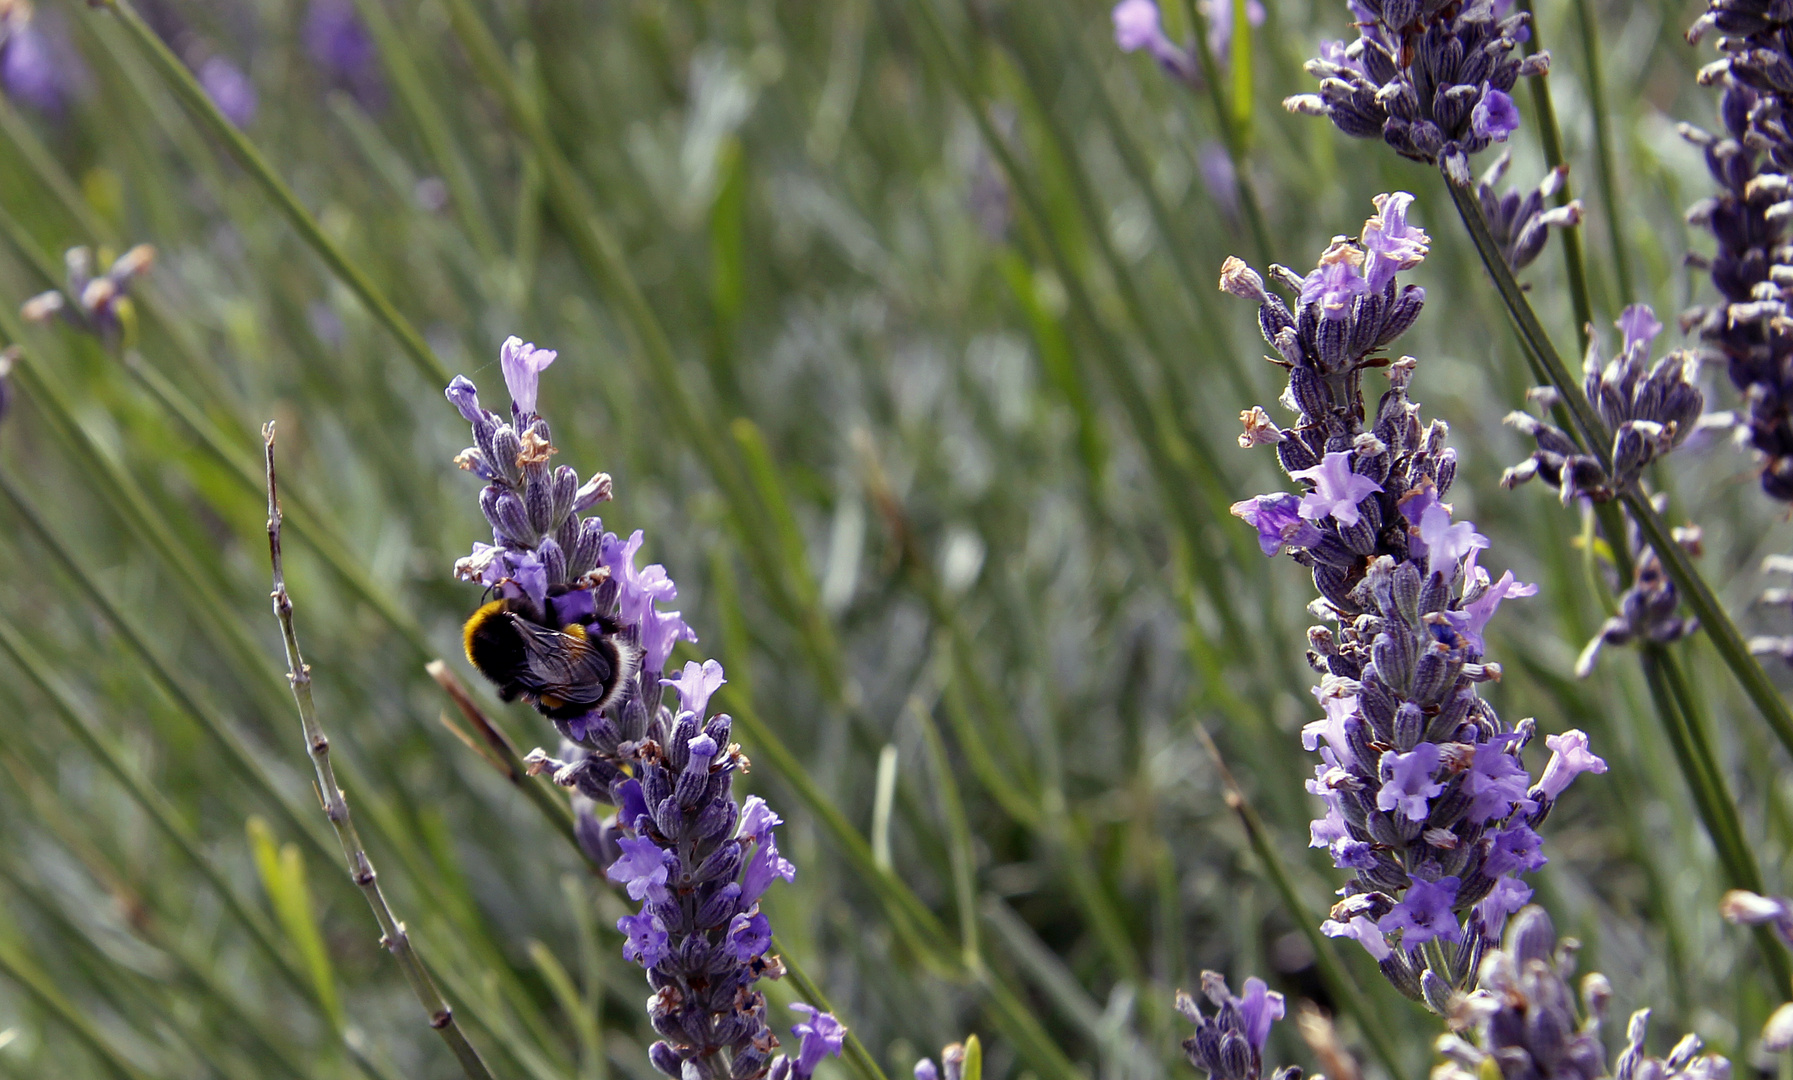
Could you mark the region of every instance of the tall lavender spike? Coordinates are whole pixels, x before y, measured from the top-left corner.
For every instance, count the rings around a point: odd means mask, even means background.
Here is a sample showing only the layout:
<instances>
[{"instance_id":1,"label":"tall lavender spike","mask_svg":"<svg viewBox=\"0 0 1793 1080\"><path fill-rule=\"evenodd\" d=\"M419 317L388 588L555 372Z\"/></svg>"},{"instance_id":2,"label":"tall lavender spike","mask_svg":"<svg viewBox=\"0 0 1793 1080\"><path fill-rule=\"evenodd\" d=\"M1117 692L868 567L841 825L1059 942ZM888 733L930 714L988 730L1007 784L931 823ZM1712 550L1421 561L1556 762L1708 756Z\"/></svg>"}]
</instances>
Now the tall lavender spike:
<instances>
[{"instance_id":1,"label":"tall lavender spike","mask_svg":"<svg viewBox=\"0 0 1793 1080\"><path fill-rule=\"evenodd\" d=\"M1575 943L1567 940L1559 946L1551 922L1541 907L1526 907L1509 926L1504 946L1490 951L1480 965L1478 990L1452 997L1445 1007L1455 1029L1473 1034L1475 1042L1458 1034L1441 1036L1436 1047L1447 1062L1432 1073L1435 1080L1473 1080L1482 1076L1536 1077L1542 1080L1599 1080L1610 1075L1617 1080L1724 1080L1729 1074L1729 1061L1716 1055L1700 1055L1701 1041L1692 1034L1683 1039L1665 1060L1648 1057L1642 1050L1650 1013L1646 1008L1632 1015L1627 1028L1628 1045L1609 1074L1600 1032L1613 991L1608 979L1594 972L1583 978L1579 998L1568 983Z\"/></svg>"},{"instance_id":2,"label":"tall lavender spike","mask_svg":"<svg viewBox=\"0 0 1793 1080\"><path fill-rule=\"evenodd\" d=\"M552 628L578 623L590 634L612 633L641 660L624 674L622 691L600 710L554 724L565 740L562 761L537 748L526 757L533 771L552 770L554 781L575 790L578 842L641 907L618 922L626 957L644 967L653 993L647 1011L660 1037L648 1054L657 1070L679 1080L807 1080L821 1057L840 1053L847 1031L834 1016L803 1005L807 1019L792 1027L800 1048L795 1059L781 1055L757 981L783 975L760 899L775 879L792 880L796 868L780 855L773 829L782 822L758 796L736 804L731 783L749 762L730 738L731 720L707 707L726 677L717 661L688 662L675 678L663 677L673 644L697 639L677 613L658 610L678 590L661 565L635 566L644 538L639 530L623 541L580 513L611 497L611 478L602 472L582 484L569 466L548 467L554 449L547 421L537 412L541 375L557 356L512 337L503 346L500 365L512 403L506 418L483 407L473 382L457 375L445 393L471 426L475 444L456 457L457 464L488 482L478 500L494 536L456 564L455 574L503 597L528 597ZM678 692L676 712L662 702L668 685ZM615 815L600 820L595 803L617 807Z\"/></svg>"},{"instance_id":3,"label":"tall lavender spike","mask_svg":"<svg viewBox=\"0 0 1793 1080\"><path fill-rule=\"evenodd\" d=\"M1405 158L1441 165L1463 184L1469 183L1468 157L1509 137L1519 125L1518 109L1509 94L1520 77L1546 73L1550 57L1543 51L1521 58L1513 52L1526 33L1527 13L1501 17L1493 0L1349 0L1359 36L1354 42L1326 41L1306 69L1320 80L1319 93L1293 96L1283 102L1289 111L1328 117L1348 136L1381 139Z\"/></svg>"},{"instance_id":4,"label":"tall lavender spike","mask_svg":"<svg viewBox=\"0 0 1793 1080\"><path fill-rule=\"evenodd\" d=\"M1793 137L1785 123L1793 96L1785 74L1793 62L1793 11L1773 0L1712 0L1687 35L1693 42L1716 29L1721 58L1700 70L1700 83L1720 87L1718 134L1683 124L1681 134L1703 151L1718 192L1688 208L1687 219L1713 233L1717 248L1710 258L1690 257L1689 262L1708 270L1719 297L1718 302L1691 310L1682 317L1683 329L1697 331L1706 348L1725 359L1732 383L1746 399L1738 434L1762 460L1761 486L1771 498L1793 502L1793 354L1793 320L1788 319L1787 290L1793 286L1793 261L1788 248L1788 222L1793 216Z\"/></svg>"},{"instance_id":5,"label":"tall lavender spike","mask_svg":"<svg viewBox=\"0 0 1793 1080\"><path fill-rule=\"evenodd\" d=\"M1309 661L1323 677L1314 692L1326 716L1302 729L1304 748L1322 755L1308 790L1324 799L1326 814L1312 824L1311 844L1328 849L1337 867L1353 873L1322 931L1361 942L1396 989L1437 1009L1471 978L1483 952L1532 892L1518 877L1545 864L1537 827L1575 774L1606 769L1578 730L1546 738L1554 756L1535 784L1519 756L1536 731L1532 720L1510 727L1476 693L1477 684L1500 677L1500 666L1485 659L1484 629L1503 600L1536 593L1507 572L1496 581L1477 562L1488 541L1444 502L1457 468L1442 422L1423 425L1407 393L1417 362L1408 356L1390 362L1384 351L1419 317L1425 290L1396 280L1428 253L1427 235L1407 220L1411 194L1381 195L1359 238L1336 237L1309 275L1272 266L1271 275L1298 296L1295 309L1267 291L1262 277L1235 257L1226 260L1220 288L1258 303L1260 327L1290 377L1282 403L1299 416L1293 428L1279 429L1260 408L1248 411L1242 445L1275 445L1282 468L1304 491L1263 495L1234 505L1233 512L1256 527L1266 556L1286 551L1311 572L1320 597L1309 610L1335 625L1311 627ZM1381 367L1391 382L1372 416L1366 412L1361 379Z\"/></svg>"}]
</instances>

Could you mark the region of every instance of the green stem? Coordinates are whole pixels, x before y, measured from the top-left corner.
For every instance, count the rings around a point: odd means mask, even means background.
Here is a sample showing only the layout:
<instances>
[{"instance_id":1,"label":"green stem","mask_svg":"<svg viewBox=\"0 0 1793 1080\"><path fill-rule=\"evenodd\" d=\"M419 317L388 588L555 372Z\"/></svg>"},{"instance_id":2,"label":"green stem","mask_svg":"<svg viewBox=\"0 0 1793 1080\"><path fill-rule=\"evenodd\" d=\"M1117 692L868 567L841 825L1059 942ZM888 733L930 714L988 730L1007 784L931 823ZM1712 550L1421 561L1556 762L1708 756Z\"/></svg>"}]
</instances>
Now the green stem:
<instances>
[{"instance_id":1,"label":"green stem","mask_svg":"<svg viewBox=\"0 0 1793 1080\"><path fill-rule=\"evenodd\" d=\"M1589 343L1589 330L1594 318L1581 236L1577 229L1563 229L1558 235L1565 257L1565 269L1576 319L1576 331L1581 351L1585 353ZM1566 164L1561 136L1547 77L1537 77L1528 80L1538 115L1539 139L1547 166L1553 169ZM1539 27L1530 0L1520 0L1521 9L1532 15L1531 38L1525 47L1528 55L1542 49ZM1565 178L1554 199L1557 206L1566 205L1572 198L1570 182Z\"/></svg>"},{"instance_id":2,"label":"green stem","mask_svg":"<svg viewBox=\"0 0 1793 1080\"><path fill-rule=\"evenodd\" d=\"M1248 179L1248 159L1242 133L1236 124L1213 52L1208 41L1208 24L1194 0L1185 0L1185 11L1191 25L1202 77L1215 113L1216 124L1233 169L1236 192L1256 249L1256 259L1259 265L1266 266L1273 261L1273 247L1263 213Z\"/></svg>"},{"instance_id":3,"label":"green stem","mask_svg":"<svg viewBox=\"0 0 1793 1080\"><path fill-rule=\"evenodd\" d=\"M1334 1001L1353 1016L1372 1051L1393 1078L1404 1075L1400 1060L1379 1019L1373 1014L1364 991L1340 961L1334 949L1334 942L1320 933L1316 922L1309 914L1262 821L1241 790L1207 730L1197 724L1195 731L1217 768L1223 784L1225 802L1240 820L1252 849L1290 916L1294 919L1312 949L1317 968Z\"/></svg>"},{"instance_id":4,"label":"green stem","mask_svg":"<svg viewBox=\"0 0 1793 1080\"><path fill-rule=\"evenodd\" d=\"M1635 300L1623 238L1622 217L1619 209L1605 87L1597 38L1598 29L1589 0L1574 0L1581 41L1585 83L1594 130L1598 184L1605 213L1613 268L1621 306ZM1546 79L1536 78L1533 83L1544 83Z\"/></svg>"},{"instance_id":5,"label":"green stem","mask_svg":"<svg viewBox=\"0 0 1793 1080\"><path fill-rule=\"evenodd\" d=\"M419 332L324 233L321 226L254 145L221 111L195 77L137 13L130 0L94 0L97 4L113 11L130 36L174 92L213 136L219 139L265 191L296 231L397 341L402 350L424 376L438 386L447 384L449 373Z\"/></svg>"},{"instance_id":6,"label":"green stem","mask_svg":"<svg viewBox=\"0 0 1793 1080\"><path fill-rule=\"evenodd\" d=\"M344 793L338 785L329 755L330 743L317 718L312 692L309 665L302 658L293 621L293 606L285 584L281 540L282 515L277 496L273 422L264 425L268 506L268 532L273 584L273 605L282 633L291 687L325 815L336 833L353 882L361 889L382 931L381 944L395 958L428 1018L429 1026L440 1035L469 1080L494 1080L491 1071L467 1038L411 942L404 924L394 915L378 883L376 873L356 829Z\"/></svg>"},{"instance_id":7,"label":"green stem","mask_svg":"<svg viewBox=\"0 0 1793 1080\"><path fill-rule=\"evenodd\" d=\"M1741 633L1644 493L1634 486L1619 494L1619 499L1706 630L1716 650L1782 744L1793 753L1793 714L1759 663L1749 651ZM1447 186L1472 240L1503 301L1530 359L1545 373L1571 417L1583 445L1610 473L1612 437L1558 354L1493 239L1478 199L1470 188L1447 181Z\"/></svg>"},{"instance_id":8,"label":"green stem","mask_svg":"<svg viewBox=\"0 0 1793 1080\"><path fill-rule=\"evenodd\" d=\"M1695 703L1683 682L1677 665L1664 647L1652 644L1644 646L1640 659L1666 731L1702 819L1733 887L1761 893L1761 874L1748 845L1732 799L1704 741L1704 734L1698 722ZM1789 988L1792 975L1786 946L1765 928L1757 927L1758 946L1776 986Z\"/></svg>"}]
</instances>

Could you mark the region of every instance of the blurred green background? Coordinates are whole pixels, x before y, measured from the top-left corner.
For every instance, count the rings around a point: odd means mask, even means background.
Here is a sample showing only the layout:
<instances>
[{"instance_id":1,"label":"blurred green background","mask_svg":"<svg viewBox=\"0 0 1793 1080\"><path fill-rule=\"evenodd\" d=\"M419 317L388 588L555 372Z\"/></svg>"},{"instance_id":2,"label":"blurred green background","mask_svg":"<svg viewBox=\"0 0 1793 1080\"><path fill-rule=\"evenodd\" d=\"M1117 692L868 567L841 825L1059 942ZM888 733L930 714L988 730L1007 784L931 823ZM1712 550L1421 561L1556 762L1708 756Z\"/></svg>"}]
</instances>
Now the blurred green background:
<instances>
[{"instance_id":1,"label":"blurred green background","mask_svg":"<svg viewBox=\"0 0 1793 1080\"><path fill-rule=\"evenodd\" d=\"M1348 23L1334 0L1269 0L1228 76L1263 243L1242 211L1210 100L1113 48L1106 3L1061 0L353 0L367 51L349 65L320 41L306 0L155 0L141 13L186 65L233 64L254 88L240 124L332 244L428 343L406 351L156 70L118 16L71 0L39 0L34 19L65 82L60 103L0 102L0 342L22 344L0 449L0 1076L456 1076L388 955L317 808L269 605L259 424L279 421L290 584L339 774L392 904L498 1075L647 1079L646 986L611 927L626 907L535 805L442 722L467 725L423 667L438 655L472 684L457 629L478 598L449 568L484 531L472 479L451 466L467 429L441 396L443 373L463 372L498 396L497 344L510 333L561 352L541 396L565 463L616 477L611 530L644 529L702 643L684 656L720 658L757 790L786 817L798 879L766 902L781 941L891 1076L975 1030L991 1075L1147 1080L1184 1071L1171 995L1210 968L1319 1003L1372 1070L1366 1018L1411 1077L1429 1068L1436 1022L1392 993L1356 947L1335 954L1363 992L1349 1003L1321 978L1310 939L1338 875L1306 847L1311 766L1296 735L1315 710L1302 657L1310 584L1290 561L1267 562L1227 504L1281 483L1268 452L1237 449L1238 412L1279 392L1250 308L1213 288L1225 255L1307 269L1333 233L1357 233L1377 191L1411 189L1433 241L1426 314L1401 344L1421 360L1413 395L1450 426L1462 461L1453 501L1494 543L1484 563L1544 586L1495 622L1489 650L1507 674L1486 692L1505 717L1589 730L1613 771L1581 782L1551 817L1538 897L1616 987L1615 1015L1653 1003L1662 1033L1693 1029L1741 1058L1774 1000L1749 938L1718 920L1719 875L1628 654L1613 649L1584 683L1570 669L1604 616L1577 515L1539 485L1504 494L1496 479L1528 451L1499 419L1524 401L1525 367L1436 175L1279 106L1312 85L1300 64ZM1592 257L1600 332L1633 299L1671 316L1704 295L1680 212L1710 185L1674 124L1712 115L1684 29L1703 6L1690 0L1542 0L1539 25ZM1762 556L1787 551L1793 530L1757 490L1748 456L1709 435L1658 477L1674 521L1705 528L1704 570L1749 632L1789 633L1788 612L1756 605ZM1701 639L1685 647L1770 887L1780 889L1793 831L1784 763ZM57 283L64 248L156 245L120 350L64 326L21 326L15 305ZM1290 874L1303 910L1287 910L1248 844L1197 729L1212 732ZM1574 342L1557 241L1524 276L1560 348ZM550 727L474 688L520 749L554 745ZM1531 186L1544 172L1528 95L1510 179ZM1317 1065L1291 1023L1274 1036L1272 1058ZM769 986L779 1029L795 1021L788 982ZM1709 407L1735 404L1722 370L1708 371ZM1612 158L1603 198L1596 131Z\"/></svg>"}]
</instances>

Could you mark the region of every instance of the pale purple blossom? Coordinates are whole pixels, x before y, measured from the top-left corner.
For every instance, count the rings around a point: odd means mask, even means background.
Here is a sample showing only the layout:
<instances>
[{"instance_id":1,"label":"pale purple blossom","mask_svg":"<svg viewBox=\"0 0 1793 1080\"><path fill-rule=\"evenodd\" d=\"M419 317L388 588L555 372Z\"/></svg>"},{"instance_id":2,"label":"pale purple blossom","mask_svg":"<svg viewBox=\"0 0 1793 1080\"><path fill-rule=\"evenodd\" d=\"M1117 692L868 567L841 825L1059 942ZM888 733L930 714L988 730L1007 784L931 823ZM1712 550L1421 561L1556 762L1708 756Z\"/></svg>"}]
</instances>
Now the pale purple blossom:
<instances>
[{"instance_id":1,"label":"pale purple blossom","mask_svg":"<svg viewBox=\"0 0 1793 1080\"><path fill-rule=\"evenodd\" d=\"M1449 611L1445 613L1454 628L1466 638L1477 653L1484 653L1486 648L1482 632L1504 599L1533 596L1538 592L1537 584L1520 584L1510 570L1460 610ZM1486 581L1487 572L1473 565L1474 557L1473 551L1465 567L1465 580Z\"/></svg>"},{"instance_id":2,"label":"pale purple blossom","mask_svg":"<svg viewBox=\"0 0 1793 1080\"><path fill-rule=\"evenodd\" d=\"M1484 823L1492 819L1505 817L1515 805L1529 813L1537 807L1528 797L1530 776L1516 756L1508 752L1505 746L1512 741L1512 736L1497 736L1477 746L1470 768L1465 772L1462 783L1463 793L1472 799L1466 814L1473 822Z\"/></svg>"},{"instance_id":3,"label":"pale purple blossom","mask_svg":"<svg viewBox=\"0 0 1793 1080\"><path fill-rule=\"evenodd\" d=\"M606 876L612 881L625 886L630 898L638 901L646 897L662 901L668 894L667 885L669 874L664 852L652 840L645 837L622 837L618 842L623 852L622 856L606 870Z\"/></svg>"},{"instance_id":4,"label":"pale purple blossom","mask_svg":"<svg viewBox=\"0 0 1793 1080\"><path fill-rule=\"evenodd\" d=\"M1533 888L1512 877L1501 877L1475 909L1485 933L1491 936L1503 925L1507 917L1521 909L1533 895Z\"/></svg>"},{"instance_id":5,"label":"pale purple blossom","mask_svg":"<svg viewBox=\"0 0 1793 1080\"><path fill-rule=\"evenodd\" d=\"M1300 509L1302 498L1289 493L1278 492L1259 496L1232 504L1230 512L1258 529L1260 550L1268 557L1275 557L1286 547L1307 547L1319 542L1322 536L1320 530L1305 519Z\"/></svg>"},{"instance_id":6,"label":"pale purple blossom","mask_svg":"<svg viewBox=\"0 0 1793 1080\"><path fill-rule=\"evenodd\" d=\"M1303 279L1300 300L1303 305L1319 303L1326 318L1334 320L1343 318L1348 314L1353 300L1369 291L1369 285L1360 271L1364 252L1344 239L1334 243L1322 257L1319 266Z\"/></svg>"},{"instance_id":7,"label":"pale purple blossom","mask_svg":"<svg viewBox=\"0 0 1793 1080\"><path fill-rule=\"evenodd\" d=\"M770 835L775 827L783 823L782 819L772 811L766 801L757 795L750 795L743 804L738 825L737 836L744 844L761 842Z\"/></svg>"},{"instance_id":8,"label":"pale purple blossom","mask_svg":"<svg viewBox=\"0 0 1793 1080\"><path fill-rule=\"evenodd\" d=\"M203 62L198 73L198 80L219 110L235 127L242 128L252 122L258 107L258 97L252 82L242 70L224 57L214 55Z\"/></svg>"},{"instance_id":9,"label":"pale purple blossom","mask_svg":"<svg viewBox=\"0 0 1793 1080\"><path fill-rule=\"evenodd\" d=\"M1493 878L1516 873L1530 873L1542 868L1549 861L1542 853L1542 837L1527 825L1521 823L1511 825L1490 835L1488 852L1483 863L1483 872Z\"/></svg>"},{"instance_id":10,"label":"pale purple blossom","mask_svg":"<svg viewBox=\"0 0 1793 1080\"><path fill-rule=\"evenodd\" d=\"M505 340L501 348L500 365L504 380L513 402L521 415L527 417L536 414L540 375L557 357L557 351L538 348L531 343L525 343L514 335Z\"/></svg>"},{"instance_id":11,"label":"pale purple blossom","mask_svg":"<svg viewBox=\"0 0 1793 1080\"><path fill-rule=\"evenodd\" d=\"M1298 516L1310 521L1318 521L1330 516L1346 527L1356 525L1360 519L1359 502L1370 494L1383 491L1379 483L1351 471L1352 453L1339 451L1326 453L1319 466L1290 473L1291 478L1311 481L1316 488L1301 499Z\"/></svg>"},{"instance_id":12,"label":"pale purple blossom","mask_svg":"<svg viewBox=\"0 0 1793 1080\"><path fill-rule=\"evenodd\" d=\"M1462 940L1462 929L1458 923L1452 909L1460 881L1455 875L1434 881L1414 878L1402 901L1378 921L1377 928L1384 933L1402 932L1401 947L1410 952L1420 945L1435 939L1456 942Z\"/></svg>"},{"instance_id":13,"label":"pale purple blossom","mask_svg":"<svg viewBox=\"0 0 1793 1080\"><path fill-rule=\"evenodd\" d=\"M681 711L691 713L700 721L704 719L709 699L726 681L722 665L714 659L706 659L701 665L693 661L687 661L680 676L673 679L661 679L661 685L672 686L678 691Z\"/></svg>"},{"instance_id":14,"label":"pale purple blossom","mask_svg":"<svg viewBox=\"0 0 1793 1080\"><path fill-rule=\"evenodd\" d=\"M1472 112L1471 128L1477 135L1497 142L1505 141L1521 124L1518 108L1511 97L1500 89L1488 88Z\"/></svg>"},{"instance_id":15,"label":"pale purple blossom","mask_svg":"<svg viewBox=\"0 0 1793 1080\"><path fill-rule=\"evenodd\" d=\"M1622 352L1629 353L1636 347L1640 347L1647 354L1653 342L1662 330L1662 324L1656 317L1652 308L1645 304L1634 304L1626 307L1616 322L1623 339Z\"/></svg>"},{"instance_id":16,"label":"pale purple blossom","mask_svg":"<svg viewBox=\"0 0 1793 1080\"><path fill-rule=\"evenodd\" d=\"M644 669L651 672L662 671L677 642L695 643L698 639L696 634L682 619L679 611L663 612L650 609L644 617L641 626L641 640Z\"/></svg>"},{"instance_id":17,"label":"pale purple blossom","mask_svg":"<svg viewBox=\"0 0 1793 1080\"><path fill-rule=\"evenodd\" d=\"M818 1010L812 1006L800 1002L790 1005L792 1010L803 1014L809 1019L792 1027L791 1031L799 1040L798 1054L792 1065L792 1074L802 1080L806 1080L825 1056L840 1057L845 1044L848 1029L831 1014Z\"/></svg>"},{"instance_id":18,"label":"pale purple blossom","mask_svg":"<svg viewBox=\"0 0 1793 1080\"><path fill-rule=\"evenodd\" d=\"M1354 715L1358 706L1358 698L1354 695L1324 692L1325 686L1315 690L1327 715L1322 719L1313 721L1304 726L1301 733L1304 750L1312 752L1318 749L1318 740L1323 737L1342 765L1350 765L1356 762L1349 745L1346 724Z\"/></svg>"},{"instance_id":19,"label":"pale purple blossom","mask_svg":"<svg viewBox=\"0 0 1793 1080\"><path fill-rule=\"evenodd\" d=\"M1367 221L1361 235L1361 242L1366 254L1364 275L1368 292L1381 293L1398 272L1409 269L1423 262L1429 250L1429 236L1422 230L1407 223L1407 212L1415 197L1406 191L1376 195L1377 215Z\"/></svg>"},{"instance_id":20,"label":"pale purple blossom","mask_svg":"<svg viewBox=\"0 0 1793 1080\"><path fill-rule=\"evenodd\" d=\"M1360 914L1344 922L1328 920L1321 924L1322 933L1331 938L1349 938L1358 941L1376 962L1380 962L1388 957L1393 951L1387 942L1384 932L1370 919Z\"/></svg>"},{"instance_id":21,"label":"pale purple blossom","mask_svg":"<svg viewBox=\"0 0 1793 1080\"><path fill-rule=\"evenodd\" d=\"M1447 578L1455 573L1458 562L1475 550L1487 548L1490 543L1487 537L1475 531L1473 523L1467 521L1451 524L1451 510L1443 503L1434 502L1424 511L1419 524L1419 534L1425 545L1428 561L1428 573L1445 573Z\"/></svg>"},{"instance_id":22,"label":"pale purple blossom","mask_svg":"<svg viewBox=\"0 0 1793 1080\"><path fill-rule=\"evenodd\" d=\"M731 921L725 939L726 946L730 954L739 962L746 962L764 953L771 945L771 931L768 919L755 909L751 914L744 912L737 913Z\"/></svg>"},{"instance_id":23,"label":"pale purple blossom","mask_svg":"<svg viewBox=\"0 0 1793 1080\"><path fill-rule=\"evenodd\" d=\"M1261 978L1249 977L1244 984L1244 993L1233 1001L1241 1016L1247 1039L1254 1049L1261 1052L1267 1040L1271 1025L1285 1016L1285 1002L1283 994L1269 991L1266 983Z\"/></svg>"},{"instance_id":24,"label":"pale purple blossom","mask_svg":"<svg viewBox=\"0 0 1793 1080\"><path fill-rule=\"evenodd\" d=\"M617 923L617 929L625 935L623 956L647 969L659 965L670 957L669 936L662 920L645 908L640 913L620 918Z\"/></svg>"},{"instance_id":25,"label":"pale purple blossom","mask_svg":"<svg viewBox=\"0 0 1793 1080\"><path fill-rule=\"evenodd\" d=\"M1428 816L1428 800L1443 792L1443 785L1432 778L1441 760L1439 746L1422 741L1406 754L1390 750L1383 752L1380 764L1383 783L1377 794L1377 807L1384 812L1397 810L1411 821L1422 821Z\"/></svg>"},{"instance_id":26,"label":"pale purple blossom","mask_svg":"<svg viewBox=\"0 0 1793 1080\"><path fill-rule=\"evenodd\" d=\"M1603 759L1591 753L1587 734L1579 729L1571 729L1562 734L1547 736L1545 741L1552 754L1537 785L1549 799L1555 800L1577 776L1585 772L1606 773L1608 766Z\"/></svg>"},{"instance_id":27,"label":"pale purple blossom","mask_svg":"<svg viewBox=\"0 0 1793 1080\"><path fill-rule=\"evenodd\" d=\"M1188 52L1171 41L1163 32L1159 10L1154 0L1120 0L1111 11L1117 46L1124 52L1147 51L1167 73L1185 82L1192 83L1196 80L1196 65Z\"/></svg>"},{"instance_id":28,"label":"pale purple blossom","mask_svg":"<svg viewBox=\"0 0 1793 1080\"><path fill-rule=\"evenodd\" d=\"M795 874L795 866L779 854L775 837L768 834L760 842L745 869L741 883L741 905L750 906L758 901L773 880L781 878L787 882L793 881Z\"/></svg>"}]
</instances>

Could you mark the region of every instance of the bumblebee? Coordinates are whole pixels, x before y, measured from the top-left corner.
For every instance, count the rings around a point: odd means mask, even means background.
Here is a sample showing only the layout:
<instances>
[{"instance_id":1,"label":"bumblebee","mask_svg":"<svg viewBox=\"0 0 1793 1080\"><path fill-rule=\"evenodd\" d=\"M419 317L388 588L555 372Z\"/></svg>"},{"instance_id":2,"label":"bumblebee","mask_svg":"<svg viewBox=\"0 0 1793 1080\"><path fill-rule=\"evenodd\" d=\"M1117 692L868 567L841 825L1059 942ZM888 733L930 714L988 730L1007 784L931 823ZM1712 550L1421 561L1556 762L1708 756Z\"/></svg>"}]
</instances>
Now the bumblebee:
<instances>
[{"instance_id":1,"label":"bumblebee","mask_svg":"<svg viewBox=\"0 0 1793 1080\"><path fill-rule=\"evenodd\" d=\"M557 630L532 617L536 607L526 598L504 598L485 603L466 621L463 630L465 652L470 663L499 688L500 697L507 702L522 698L551 720L571 720L614 703L626 681L639 665L639 650L616 640L614 629L602 622L591 626L571 621Z\"/></svg>"}]
</instances>

